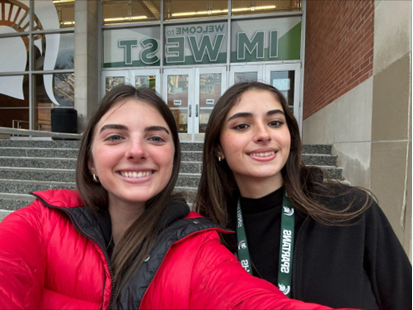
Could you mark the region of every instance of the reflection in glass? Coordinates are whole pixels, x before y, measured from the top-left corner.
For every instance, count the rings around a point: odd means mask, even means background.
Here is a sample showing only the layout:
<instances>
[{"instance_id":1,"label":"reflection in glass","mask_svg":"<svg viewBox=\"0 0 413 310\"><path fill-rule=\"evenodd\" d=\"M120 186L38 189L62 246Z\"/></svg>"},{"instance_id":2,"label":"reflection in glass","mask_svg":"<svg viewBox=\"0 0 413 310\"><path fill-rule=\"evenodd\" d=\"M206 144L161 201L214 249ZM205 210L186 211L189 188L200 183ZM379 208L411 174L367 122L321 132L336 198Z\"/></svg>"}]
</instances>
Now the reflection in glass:
<instances>
[{"instance_id":1,"label":"reflection in glass","mask_svg":"<svg viewBox=\"0 0 413 310\"><path fill-rule=\"evenodd\" d=\"M234 83L248 82L257 81L258 79L258 73L256 72L236 72L234 76Z\"/></svg>"},{"instance_id":2,"label":"reflection in glass","mask_svg":"<svg viewBox=\"0 0 413 310\"><path fill-rule=\"evenodd\" d=\"M166 1L165 3L164 14L165 20L176 19L196 18L209 17L224 16L228 14L228 0L199 0L195 1L181 0L173 0L171 1Z\"/></svg>"},{"instance_id":3,"label":"reflection in glass","mask_svg":"<svg viewBox=\"0 0 413 310\"><path fill-rule=\"evenodd\" d=\"M34 82L36 86L34 91L35 101L35 130L51 131L51 109L58 107L74 107L74 73L68 73L66 74L58 74L34 75ZM49 79L50 78L53 83L53 93L49 93L45 84Z\"/></svg>"},{"instance_id":4,"label":"reflection in glass","mask_svg":"<svg viewBox=\"0 0 413 310\"><path fill-rule=\"evenodd\" d=\"M184 133L188 132L188 85L189 79L188 75L167 75L167 103L171 110L174 116L179 132Z\"/></svg>"},{"instance_id":5,"label":"reflection in glass","mask_svg":"<svg viewBox=\"0 0 413 310\"><path fill-rule=\"evenodd\" d=\"M34 1L34 6L35 10L34 14L35 24L33 30L47 30L63 28L73 28L75 24L74 17L74 11L75 0L43 0L41 1ZM36 20L38 21L36 24Z\"/></svg>"},{"instance_id":6,"label":"reflection in glass","mask_svg":"<svg viewBox=\"0 0 413 310\"><path fill-rule=\"evenodd\" d=\"M156 85L156 78L153 74L152 76L136 76L135 79L135 87L145 87L153 89L155 89Z\"/></svg>"},{"instance_id":7,"label":"reflection in glass","mask_svg":"<svg viewBox=\"0 0 413 310\"><path fill-rule=\"evenodd\" d=\"M232 15L239 15L262 14L291 11L297 11L301 10L301 0L257 0L253 1L247 0L237 0L232 2Z\"/></svg>"},{"instance_id":8,"label":"reflection in glass","mask_svg":"<svg viewBox=\"0 0 413 310\"><path fill-rule=\"evenodd\" d=\"M121 84L125 84L125 77L123 76L109 76L111 77L106 77L105 85L106 91L106 93L113 89L116 86Z\"/></svg>"},{"instance_id":9,"label":"reflection in glass","mask_svg":"<svg viewBox=\"0 0 413 310\"><path fill-rule=\"evenodd\" d=\"M161 2L160 0L144 1L116 0L103 0L103 24L107 25L129 23L139 22L158 21L160 20Z\"/></svg>"},{"instance_id":10,"label":"reflection in glass","mask_svg":"<svg viewBox=\"0 0 413 310\"><path fill-rule=\"evenodd\" d=\"M199 118L199 133L204 133L208 122L211 111L221 95L221 73L209 73L205 74L200 74L200 88L199 95L200 93L199 102L200 113Z\"/></svg>"},{"instance_id":11,"label":"reflection in glass","mask_svg":"<svg viewBox=\"0 0 413 310\"><path fill-rule=\"evenodd\" d=\"M270 80L271 85L278 89L284 96L286 98L290 108L293 107L294 101L294 90L295 72L293 71L271 71Z\"/></svg>"},{"instance_id":12,"label":"reflection in glass","mask_svg":"<svg viewBox=\"0 0 413 310\"><path fill-rule=\"evenodd\" d=\"M29 79L28 75L20 76L0 76L0 127L9 127L13 128L13 123L15 128L29 129Z\"/></svg>"}]
</instances>

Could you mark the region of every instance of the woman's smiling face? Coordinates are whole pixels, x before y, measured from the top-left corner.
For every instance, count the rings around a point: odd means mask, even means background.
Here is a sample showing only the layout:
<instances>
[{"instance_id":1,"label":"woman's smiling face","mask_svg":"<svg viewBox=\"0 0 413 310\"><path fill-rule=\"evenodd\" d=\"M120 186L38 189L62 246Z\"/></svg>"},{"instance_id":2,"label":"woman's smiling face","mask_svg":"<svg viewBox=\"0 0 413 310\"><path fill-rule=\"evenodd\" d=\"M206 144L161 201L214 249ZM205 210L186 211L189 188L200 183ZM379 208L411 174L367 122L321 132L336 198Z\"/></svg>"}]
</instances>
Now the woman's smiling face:
<instances>
[{"instance_id":1,"label":"woman's smiling face","mask_svg":"<svg viewBox=\"0 0 413 310\"><path fill-rule=\"evenodd\" d=\"M242 94L239 100L227 114L220 136L220 145L221 149L219 153L226 161L234 176L242 195L248 197L265 195L280 187L283 183L281 171L288 159L291 143L291 139L283 108L281 104L272 93L264 90L249 90ZM260 188L259 194L253 189Z\"/></svg>"},{"instance_id":2,"label":"woman's smiling face","mask_svg":"<svg viewBox=\"0 0 413 310\"><path fill-rule=\"evenodd\" d=\"M101 184L108 191L109 205L128 206L144 205L145 202L156 195L164 189L171 177L175 150L172 136L166 122L156 108L146 102L135 99L129 99L117 103L102 117L96 126L92 143L92 156L89 160L89 170L98 176Z\"/></svg>"}]
</instances>

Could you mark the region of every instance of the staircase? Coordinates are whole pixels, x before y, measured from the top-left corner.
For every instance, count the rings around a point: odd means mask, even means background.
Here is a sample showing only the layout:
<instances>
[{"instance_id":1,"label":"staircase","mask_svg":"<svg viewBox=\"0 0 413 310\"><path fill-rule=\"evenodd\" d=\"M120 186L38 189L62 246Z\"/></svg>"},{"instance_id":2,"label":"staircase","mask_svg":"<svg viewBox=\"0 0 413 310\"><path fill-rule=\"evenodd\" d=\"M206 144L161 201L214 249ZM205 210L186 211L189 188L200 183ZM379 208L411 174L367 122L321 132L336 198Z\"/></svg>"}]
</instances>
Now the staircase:
<instances>
[{"instance_id":1,"label":"staircase","mask_svg":"<svg viewBox=\"0 0 413 310\"><path fill-rule=\"evenodd\" d=\"M80 141L58 141L0 140L0 221L11 212L27 205L35 198L28 194L33 191L62 188L75 189L75 172L77 155ZM195 196L201 171L202 161L202 150L203 144L197 143L182 143L182 159L181 170L175 190L186 192L189 200ZM342 180L342 168L336 168L337 156L331 155L332 146L328 145L303 145L303 160L308 165L316 165L328 171L333 178Z\"/></svg>"}]
</instances>

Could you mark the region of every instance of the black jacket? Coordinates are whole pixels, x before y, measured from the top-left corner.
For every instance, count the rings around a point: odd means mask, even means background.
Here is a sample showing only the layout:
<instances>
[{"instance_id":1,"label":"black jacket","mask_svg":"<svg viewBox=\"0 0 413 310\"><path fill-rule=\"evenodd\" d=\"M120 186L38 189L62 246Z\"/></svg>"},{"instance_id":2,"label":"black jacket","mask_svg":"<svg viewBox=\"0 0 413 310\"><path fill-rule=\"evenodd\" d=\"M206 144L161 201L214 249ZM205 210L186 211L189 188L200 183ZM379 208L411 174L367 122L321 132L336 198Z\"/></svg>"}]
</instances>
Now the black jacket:
<instances>
[{"instance_id":1,"label":"black jacket","mask_svg":"<svg viewBox=\"0 0 413 310\"><path fill-rule=\"evenodd\" d=\"M296 233L294 249L292 289L292 298L304 301L317 303L336 308L389 309L412 309L412 272L411 265L389 222L377 204L373 204L359 219L357 223L349 226L326 226L319 223L306 214L296 210L296 219L303 222ZM335 198L323 201L324 205L334 208L343 209L353 198L362 201L361 193L355 190L353 194L342 199ZM233 251L236 244L236 236L225 236L229 249ZM231 212L230 228L235 229L235 214Z\"/></svg>"}]
</instances>

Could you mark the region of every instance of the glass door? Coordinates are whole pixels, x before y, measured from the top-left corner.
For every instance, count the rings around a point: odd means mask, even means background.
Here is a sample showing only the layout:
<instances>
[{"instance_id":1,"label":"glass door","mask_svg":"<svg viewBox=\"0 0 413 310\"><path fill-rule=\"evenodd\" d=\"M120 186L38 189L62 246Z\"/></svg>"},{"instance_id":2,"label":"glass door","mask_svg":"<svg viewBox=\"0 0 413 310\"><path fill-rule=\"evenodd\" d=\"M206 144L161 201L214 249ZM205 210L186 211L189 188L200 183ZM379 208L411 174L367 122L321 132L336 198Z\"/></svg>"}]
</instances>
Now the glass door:
<instances>
[{"instance_id":1,"label":"glass door","mask_svg":"<svg viewBox=\"0 0 413 310\"><path fill-rule=\"evenodd\" d=\"M300 77L300 65L298 62L297 64L275 65L266 65L265 72L266 77L265 78L266 82L270 84L279 90L286 98L290 108L299 124L300 129L302 121L301 117L302 113L300 104L299 99Z\"/></svg>"},{"instance_id":2,"label":"glass door","mask_svg":"<svg viewBox=\"0 0 413 310\"><path fill-rule=\"evenodd\" d=\"M260 65L252 65L250 66L231 66L230 73L230 86L231 86L237 83L245 82L258 81L262 82L263 80L262 67L264 66Z\"/></svg>"},{"instance_id":3,"label":"glass door","mask_svg":"<svg viewBox=\"0 0 413 310\"><path fill-rule=\"evenodd\" d=\"M175 119L177 125L180 138L181 141L193 141L193 127L195 111L194 102L194 80L193 75L194 69L165 69L163 76L163 96Z\"/></svg>"},{"instance_id":4,"label":"glass door","mask_svg":"<svg viewBox=\"0 0 413 310\"><path fill-rule=\"evenodd\" d=\"M102 71L102 97L114 87L120 84L132 84L131 82L130 71L128 70L118 70L116 71Z\"/></svg>"},{"instance_id":5,"label":"glass door","mask_svg":"<svg viewBox=\"0 0 413 310\"><path fill-rule=\"evenodd\" d=\"M226 67L219 67L217 68L199 68L195 69L195 105L194 126L193 130L194 134L194 141L203 141L206 128L212 110L220 97L226 89Z\"/></svg>"},{"instance_id":6,"label":"glass door","mask_svg":"<svg viewBox=\"0 0 413 310\"><path fill-rule=\"evenodd\" d=\"M138 87L147 87L153 89L158 93L160 93L160 85L161 83L160 78L160 74L159 70L131 70L131 82L133 86Z\"/></svg>"}]
</instances>

